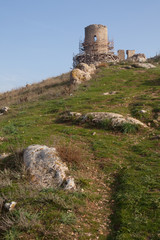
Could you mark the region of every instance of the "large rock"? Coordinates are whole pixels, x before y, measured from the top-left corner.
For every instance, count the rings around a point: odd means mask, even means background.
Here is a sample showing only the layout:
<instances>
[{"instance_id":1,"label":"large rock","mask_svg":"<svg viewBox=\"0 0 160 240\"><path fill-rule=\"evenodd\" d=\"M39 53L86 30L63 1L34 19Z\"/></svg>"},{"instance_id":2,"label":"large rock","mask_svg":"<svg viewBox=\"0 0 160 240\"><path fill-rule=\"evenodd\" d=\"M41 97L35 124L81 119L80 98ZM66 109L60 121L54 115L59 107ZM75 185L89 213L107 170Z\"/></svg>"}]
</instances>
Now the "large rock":
<instances>
[{"instance_id":1,"label":"large rock","mask_svg":"<svg viewBox=\"0 0 160 240\"><path fill-rule=\"evenodd\" d=\"M66 172L68 172L68 168L65 163L61 160L55 148L52 147L50 148L46 146L42 145L32 145L30 146L24 150L23 160L27 170L28 170L31 176L31 181L41 187L47 188L50 187L56 188L58 187L62 187L67 190L76 188L73 177L68 177L66 176Z\"/></svg>"},{"instance_id":2,"label":"large rock","mask_svg":"<svg viewBox=\"0 0 160 240\"><path fill-rule=\"evenodd\" d=\"M82 63L78 64L76 68L77 68L85 72L85 73L94 74L96 70L96 68L94 64L89 65L85 63Z\"/></svg>"},{"instance_id":3,"label":"large rock","mask_svg":"<svg viewBox=\"0 0 160 240\"><path fill-rule=\"evenodd\" d=\"M130 56L129 61L136 62L140 62L141 63L146 62L147 59L146 58L145 54L138 53L140 54L134 54L131 58Z\"/></svg>"},{"instance_id":4,"label":"large rock","mask_svg":"<svg viewBox=\"0 0 160 240\"><path fill-rule=\"evenodd\" d=\"M87 81L91 79L91 75L90 74L83 71L77 68L76 68L71 71L71 75L70 78L72 83L77 84L81 84L83 82Z\"/></svg>"},{"instance_id":5,"label":"large rock","mask_svg":"<svg viewBox=\"0 0 160 240\"><path fill-rule=\"evenodd\" d=\"M85 63L81 63L79 64L78 64L76 68L71 71L71 75L70 78L71 82L75 84L80 84L91 79L91 75L95 73L96 68L93 64L89 65L88 65Z\"/></svg>"},{"instance_id":6,"label":"large rock","mask_svg":"<svg viewBox=\"0 0 160 240\"><path fill-rule=\"evenodd\" d=\"M147 125L146 125L140 121L134 118L127 116L126 117L120 114L108 112L95 112L91 113L87 113L84 117L87 122L88 119L92 119L93 124L94 123L98 123L106 120L110 120L112 127L117 127L122 126L122 125L127 123L132 124L139 125L143 127L147 127Z\"/></svg>"},{"instance_id":7,"label":"large rock","mask_svg":"<svg viewBox=\"0 0 160 240\"><path fill-rule=\"evenodd\" d=\"M133 66L137 68L145 68L146 69L155 68L156 66L150 63L135 63Z\"/></svg>"},{"instance_id":8,"label":"large rock","mask_svg":"<svg viewBox=\"0 0 160 240\"><path fill-rule=\"evenodd\" d=\"M137 125L147 128L147 125L136 119L128 116L124 116L120 114L108 112L93 112L82 115L81 113L71 112L64 112L60 118L60 119L66 121L74 121L84 123L90 123L95 125L98 126L104 123L104 121L108 120L110 122L110 126L114 129L121 127L125 124Z\"/></svg>"}]
</instances>

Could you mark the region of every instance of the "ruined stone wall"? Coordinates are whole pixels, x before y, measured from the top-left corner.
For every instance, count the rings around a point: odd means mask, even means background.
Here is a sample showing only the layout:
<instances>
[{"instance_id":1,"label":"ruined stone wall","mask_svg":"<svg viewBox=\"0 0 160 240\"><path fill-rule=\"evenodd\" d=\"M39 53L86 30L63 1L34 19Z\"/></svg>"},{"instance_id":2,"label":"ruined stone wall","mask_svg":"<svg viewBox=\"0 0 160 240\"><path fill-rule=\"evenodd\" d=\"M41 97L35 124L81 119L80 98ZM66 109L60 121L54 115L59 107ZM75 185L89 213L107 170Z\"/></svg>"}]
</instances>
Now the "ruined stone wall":
<instances>
[{"instance_id":1,"label":"ruined stone wall","mask_svg":"<svg viewBox=\"0 0 160 240\"><path fill-rule=\"evenodd\" d=\"M127 58L128 59L134 55L135 55L135 50L126 50Z\"/></svg>"},{"instance_id":2,"label":"ruined stone wall","mask_svg":"<svg viewBox=\"0 0 160 240\"><path fill-rule=\"evenodd\" d=\"M123 50L119 50L117 51L118 55L120 61L124 61L125 59L125 51Z\"/></svg>"},{"instance_id":3,"label":"ruined stone wall","mask_svg":"<svg viewBox=\"0 0 160 240\"><path fill-rule=\"evenodd\" d=\"M85 29L85 39L83 44L85 53L88 54L104 53L108 53L108 34L107 27L102 25L93 24L88 26Z\"/></svg>"}]
</instances>

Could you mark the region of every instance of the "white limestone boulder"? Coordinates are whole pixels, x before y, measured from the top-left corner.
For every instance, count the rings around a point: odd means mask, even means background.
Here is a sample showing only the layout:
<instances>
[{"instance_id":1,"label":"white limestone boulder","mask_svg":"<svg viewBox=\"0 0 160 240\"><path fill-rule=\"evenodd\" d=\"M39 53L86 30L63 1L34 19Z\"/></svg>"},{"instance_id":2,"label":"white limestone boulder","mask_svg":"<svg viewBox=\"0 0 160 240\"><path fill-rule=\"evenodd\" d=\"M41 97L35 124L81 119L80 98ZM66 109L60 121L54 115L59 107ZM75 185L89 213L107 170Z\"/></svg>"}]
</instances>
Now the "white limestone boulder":
<instances>
[{"instance_id":1,"label":"white limestone boulder","mask_svg":"<svg viewBox=\"0 0 160 240\"><path fill-rule=\"evenodd\" d=\"M84 114L73 112L65 112L65 113L61 115L61 120L68 121L73 121L79 123L90 123L98 126L106 120L109 120L110 122L110 126L114 129L121 127L125 124L138 125L142 127L147 128L148 126L142 122L137 119L133 118L129 116L124 116L120 114L109 112L93 112Z\"/></svg>"},{"instance_id":2,"label":"white limestone boulder","mask_svg":"<svg viewBox=\"0 0 160 240\"><path fill-rule=\"evenodd\" d=\"M72 83L77 84L81 84L83 82L87 81L91 79L91 75L90 74L83 71L77 68L76 68L72 70L71 73L70 79Z\"/></svg>"},{"instance_id":3,"label":"white limestone boulder","mask_svg":"<svg viewBox=\"0 0 160 240\"><path fill-rule=\"evenodd\" d=\"M91 64L92 65L88 65L85 63L81 63L79 64L78 64L76 68L71 71L70 79L72 83L76 84L80 84L86 81L89 81L91 79L91 75L95 73L96 69L95 65Z\"/></svg>"},{"instance_id":4,"label":"white limestone boulder","mask_svg":"<svg viewBox=\"0 0 160 240\"><path fill-rule=\"evenodd\" d=\"M122 125L127 123L132 124L139 125L146 128L147 126L147 125L136 119L131 117L127 116L126 117L120 114L108 112L95 112L91 113L87 113L84 117L86 120L87 122L87 119L92 119L92 122L96 123L101 122L106 120L110 120L112 127L117 127L122 126Z\"/></svg>"},{"instance_id":5,"label":"white limestone boulder","mask_svg":"<svg viewBox=\"0 0 160 240\"><path fill-rule=\"evenodd\" d=\"M140 53L138 54L134 54L131 58L130 56L129 61L142 63L146 62L147 59L146 58L145 54Z\"/></svg>"},{"instance_id":6,"label":"white limestone boulder","mask_svg":"<svg viewBox=\"0 0 160 240\"><path fill-rule=\"evenodd\" d=\"M136 63L135 62L134 67L141 68L149 69L152 68L156 68L156 66L150 63Z\"/></svg>"},{"instance_id":7,"label":"white limestone boulder","mask_svg":"<svg viewBox=\"0 0 160 240\"><path fill-rule=\"evenodd\" d=\"M77 68L85 72L90 74L94 74L96 70L96 68L94 64L89 65L85 63L82 63L78 64L76 68Z\"/></svg>"},{"instance_id":8,"label":"white limestone boulder","mask_svg":"<svg viewBox=\"0 0 160 240\"><path fill-rule=\"evenodd\" d=\"M62 187L67 190L72 189L76 189L75 182L74 184L74 179L70 177L67 177L66 173L68 172L68 168L65 163L61 160L55 148L52 147L50 148L44 145L31 145L24 150L23 160L26 168L29 172L31 177L31 181L41 187L46 188L55 188Z\"/></svg>"}]
</instances>

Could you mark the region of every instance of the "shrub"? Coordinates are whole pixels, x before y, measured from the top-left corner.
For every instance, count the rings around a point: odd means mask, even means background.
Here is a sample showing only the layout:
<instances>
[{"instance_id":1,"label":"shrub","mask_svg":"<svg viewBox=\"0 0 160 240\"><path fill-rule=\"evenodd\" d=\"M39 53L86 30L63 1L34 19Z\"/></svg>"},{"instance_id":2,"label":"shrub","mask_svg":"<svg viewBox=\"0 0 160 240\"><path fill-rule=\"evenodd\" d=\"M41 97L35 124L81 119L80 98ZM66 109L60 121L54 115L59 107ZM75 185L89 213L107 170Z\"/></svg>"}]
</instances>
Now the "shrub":
<instances>
[{"instance_id":1,"label":"shrub","mask_svg":"<svg viewBox=\"0 0 160 240\"><path fill-rule=\"evenodd\" d=\"M135 133L139 130L139 126L135 124L128 123L124 123L121 127L121 131L124 133Z\"/></svg>"}]
</instances>

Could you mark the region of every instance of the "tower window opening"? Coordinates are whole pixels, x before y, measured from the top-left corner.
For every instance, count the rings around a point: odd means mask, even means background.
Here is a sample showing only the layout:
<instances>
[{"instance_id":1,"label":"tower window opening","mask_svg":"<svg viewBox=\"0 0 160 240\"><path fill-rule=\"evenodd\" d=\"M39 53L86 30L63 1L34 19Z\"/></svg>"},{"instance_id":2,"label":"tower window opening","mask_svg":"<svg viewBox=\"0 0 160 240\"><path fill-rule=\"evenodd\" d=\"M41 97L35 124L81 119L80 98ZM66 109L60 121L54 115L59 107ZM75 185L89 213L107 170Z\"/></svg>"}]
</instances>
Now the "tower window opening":
<instances>
[{"instance_id":1,"label":"tower window opening","mask_svg":"<svg viewBox=\"0 0 160 240\"><path fill-rule=\"evenodd\" d=\"M98 41L97 40L97 36L95 34L94 36L94 42Z\"/></svg>"}]
</instances>

